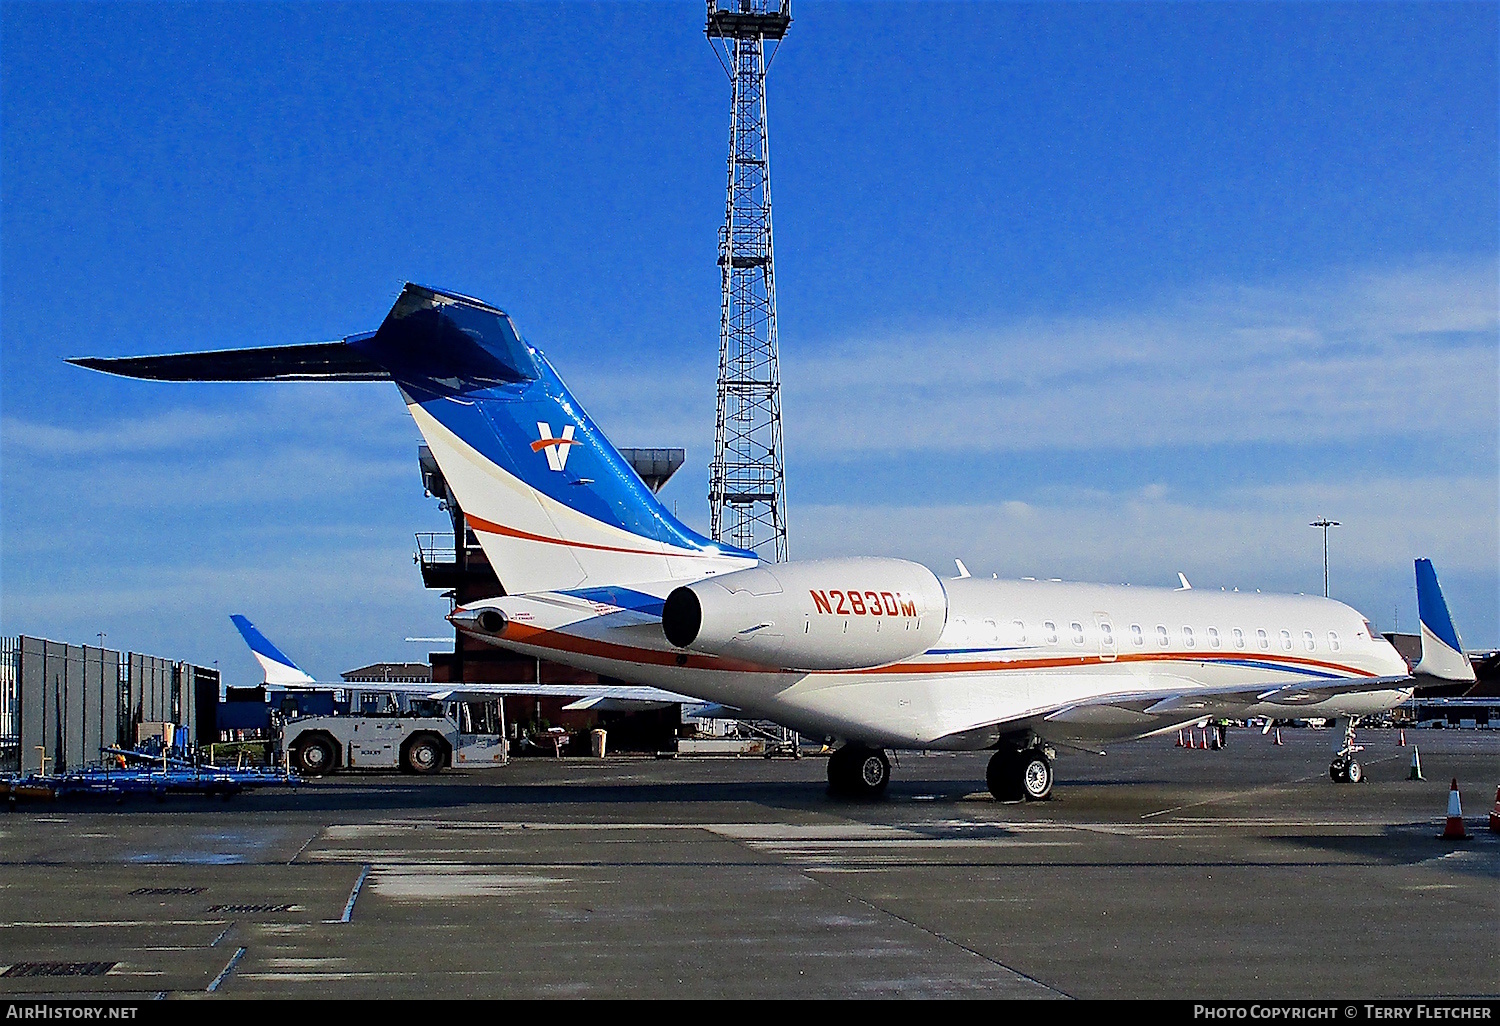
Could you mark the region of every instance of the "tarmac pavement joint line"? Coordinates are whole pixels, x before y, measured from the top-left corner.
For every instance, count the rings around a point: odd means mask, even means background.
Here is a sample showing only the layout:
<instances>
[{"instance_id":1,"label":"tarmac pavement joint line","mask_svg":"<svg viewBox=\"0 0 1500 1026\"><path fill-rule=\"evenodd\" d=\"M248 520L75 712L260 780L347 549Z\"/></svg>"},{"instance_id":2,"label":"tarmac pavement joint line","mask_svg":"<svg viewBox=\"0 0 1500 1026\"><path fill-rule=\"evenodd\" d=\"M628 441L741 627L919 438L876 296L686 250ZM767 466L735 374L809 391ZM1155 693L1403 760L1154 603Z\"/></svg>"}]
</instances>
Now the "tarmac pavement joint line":
<instances>
[{"instance_id":1,"label":"tarmac pavement joint line","mask_svg":"<svg viewBox=\"0 0 1500 1026\"><path fill-rule=\"evenodd\" d=\"M365 883L371 871L371 864L365 864L352 889L341 917L337 920L329 920L324 922L330 923L347 924L351 921L353 911L361 890Z\"/></svg>"},{"instance_id":2,"label":"tarmac pavement joint line","mask_svg":"<svg viewBox=\"0 0 1500 1026\"><path fill-rule=\"evenodd\" d=\"M247 947L240 946L225 966L206 989L206 993L214 993L231 973L246 953Z\"/></svg>"},{"instance_id":3,"label":"tarmac pavement joint line","mask_svg":"<svg viewBox=\"0 0 1500 1026\"><path fill-rule=\"evenodd\" d=\"M308 839L286 863L288 865L294 864L301 855L305 852L308 847L325 832L320 829L312 834Z\"/></svg>"},{"instance_id":4,"label":"tarmac pavement joint line","mask_svg":"<svg viewBox=\"0 0 1500 1026\"><path fill-rule=\"evenodd\" d=\"M963 951L1043 990L1056 997L1072 999L1072 995L1045 983L1004 963L999 960L942 933L931 929L860 896L836 886L824 879L804 873L800 874L817 885L828 889L862 905L882 915L901 923L941 942Z\"/></svg>"}]
</instances>

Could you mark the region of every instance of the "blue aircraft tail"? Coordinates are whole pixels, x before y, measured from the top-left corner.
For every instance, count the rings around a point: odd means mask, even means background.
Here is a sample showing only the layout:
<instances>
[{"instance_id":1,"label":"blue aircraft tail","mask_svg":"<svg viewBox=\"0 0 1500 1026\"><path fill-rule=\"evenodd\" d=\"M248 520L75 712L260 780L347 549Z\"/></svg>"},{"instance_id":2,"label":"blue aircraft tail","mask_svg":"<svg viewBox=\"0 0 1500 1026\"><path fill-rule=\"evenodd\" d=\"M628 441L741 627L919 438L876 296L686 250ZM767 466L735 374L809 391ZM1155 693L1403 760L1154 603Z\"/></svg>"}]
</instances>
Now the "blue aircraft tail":
<instances>
[{"instance_id":1,"label":"blue aircraft tail","mask_svg":"<svg viewBox=\"0 0 1500 1026\"><path fill-rule=\"evenodd\" d=\"M1427 559L1416 559L1415 568L1422 648L1422 656L1414 670L1414 674L1450 681L1475 681L1475 674L1452 620L1431 562Z\"/></svg>"},{"instance_id":2,"label":"blue aircraft tail","mask_svg":"<svg viewBox=\"0 0 1500 1026\"><path fill-rule=\"evenodd\" d=\"M408 284L378 331L346 340L363 358L388 370L507 592L515 593L686 580L754 565L756 554L710 541L689 529L666 510L584 411L540 352L522 341L506 313L467 297Z\"/></svg>"},{"instance_id":3,"label":"blue aircraft tail","mask_svg":"<svg viewBox=\"0 0 1500 1026\"><path fill-rule=\"evenodd\" d=\"M303 671L274 645L244 616L233 613L230 618L251 650L252 654L264 671L264 683L271 686L295 687L314 683L314 678Z\"/></svg>"}]
</instances>

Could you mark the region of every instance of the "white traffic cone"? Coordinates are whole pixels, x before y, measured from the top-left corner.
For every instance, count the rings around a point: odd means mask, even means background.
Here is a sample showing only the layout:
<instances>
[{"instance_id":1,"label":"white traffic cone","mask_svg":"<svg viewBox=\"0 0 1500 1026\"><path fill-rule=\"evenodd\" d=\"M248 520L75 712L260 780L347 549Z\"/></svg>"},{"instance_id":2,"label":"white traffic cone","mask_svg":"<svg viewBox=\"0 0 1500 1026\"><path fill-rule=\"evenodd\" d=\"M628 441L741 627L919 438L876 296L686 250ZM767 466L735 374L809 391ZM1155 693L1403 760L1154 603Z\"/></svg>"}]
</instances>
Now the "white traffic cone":
<instances>
[{"instance_id":1,"label":"white traffic cone","mask_svg":"<svg viewBox=\"0 0 1500 1026\"><path fill-rule=\"evenodd\" d=\"M1452 781L1449 795L1447 815L1445 826L1441 839L1460 840L1470 839L1463 822L1460 796L1456 776Z\"/></svg>"},{"instance_id":2,"label":"white traffic cone","mask_svg":"<svg viewBox=\"0 0 1500 1026\"><path fill-rule=\"evenodd\" d=\"M1398 747L1403 747L1407 746L1404 729L1402 729L1399 733Z\"/></svg>"},{"instance_id":3,"label":"white traffic cone","mask_svg":"<svg viewBox=\"0 0 1500 1026\"><path fill-rule=\"evenodd\" d=\"M1284 743L1282 739L1279 727L1275 729L1275 736L1274 745L1279 746L1283 746Z\"/></svg>"},{"instance_id":4,"label":"white traffic cone","mask_svg":"<svg viewBox=\"0 0 1500 1026\"><path fill-rule=\"evenodd\" d=\"M1421 781L1425 779L1422 774L1420 762L1419 749L1417 746L1413 746L1412 759L1408 779L1412 781Z\"/></svg>"}]
</instances>

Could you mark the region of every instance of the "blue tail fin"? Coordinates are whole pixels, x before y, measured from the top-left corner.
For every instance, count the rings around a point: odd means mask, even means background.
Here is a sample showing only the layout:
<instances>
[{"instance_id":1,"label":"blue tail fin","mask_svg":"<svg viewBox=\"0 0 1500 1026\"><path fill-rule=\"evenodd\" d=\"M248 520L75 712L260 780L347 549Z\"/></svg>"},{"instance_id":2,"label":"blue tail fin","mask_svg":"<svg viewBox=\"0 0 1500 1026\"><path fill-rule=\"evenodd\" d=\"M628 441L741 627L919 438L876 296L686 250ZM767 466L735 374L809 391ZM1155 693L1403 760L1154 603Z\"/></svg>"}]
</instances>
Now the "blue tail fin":
<instances>
[{"instance_id":1,"label":"blue tail fin","mask_svg":"<svg viewBox=\"0 0 1500 1026\"><path fill-rule=\"evenodd\" d=\"M508 593L515 593L691 579L754 565L756 554L705 539L678 521L659 502L584 411L540 352L522 341L506 313L473 299L408 283L377 333L349 338L347 343L371 362L389 370L453 492Z\"/></svg>"},{"instance_id":2,"label":"blue tail fin","mask_svg":"<svg viewBox=\"0 0 1500 1026\"><path fill-rule=\"evenodd\" d=\"M1422 643L1422 656L1414 671L1417 674L1452 681L1472 681L1476 679L1472 665L1466 655L1438 583L1431 560L1417 559L1415 563L1416 582Z\"/></svg>"},{"instance_id":3,"label":"blue tail fin","mask_svg":"<svg viewBox=\"0 0 1500 1026\"><path fill-rule=\"evenodd\" d=\"M313 684L315 679L303 671L276 647L244 616L234 613L230 618L251 650L252 654L264 671L264 684L277 686L295 686Z\"/></svg>"}]
</instances>

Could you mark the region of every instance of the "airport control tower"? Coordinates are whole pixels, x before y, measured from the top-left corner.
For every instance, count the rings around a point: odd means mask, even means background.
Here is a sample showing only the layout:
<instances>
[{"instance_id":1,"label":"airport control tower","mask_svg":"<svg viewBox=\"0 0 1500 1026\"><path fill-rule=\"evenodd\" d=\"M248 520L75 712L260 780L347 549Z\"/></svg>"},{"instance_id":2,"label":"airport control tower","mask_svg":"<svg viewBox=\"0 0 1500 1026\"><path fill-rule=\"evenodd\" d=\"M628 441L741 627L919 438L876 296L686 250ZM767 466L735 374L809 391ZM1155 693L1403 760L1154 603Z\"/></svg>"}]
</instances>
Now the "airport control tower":
<instances>
[{"instance_id":1,"label":"airport control tower","mask_svg":"<svg viewBox=\"0 0 1500 1026\"><path fill-rule=\"evenodd\" d=\"M769 159L765 96L766 71L791 22L789 0L707 0L706 33L730 80L732 89L726 216L719 233L718 259L722 281L721 327L714 457L710 469L711 537L748 549L769 549L761 555L780 561L788 559Z\"/></svg>"}]
</instances>

